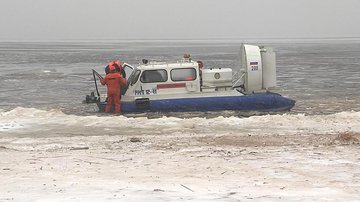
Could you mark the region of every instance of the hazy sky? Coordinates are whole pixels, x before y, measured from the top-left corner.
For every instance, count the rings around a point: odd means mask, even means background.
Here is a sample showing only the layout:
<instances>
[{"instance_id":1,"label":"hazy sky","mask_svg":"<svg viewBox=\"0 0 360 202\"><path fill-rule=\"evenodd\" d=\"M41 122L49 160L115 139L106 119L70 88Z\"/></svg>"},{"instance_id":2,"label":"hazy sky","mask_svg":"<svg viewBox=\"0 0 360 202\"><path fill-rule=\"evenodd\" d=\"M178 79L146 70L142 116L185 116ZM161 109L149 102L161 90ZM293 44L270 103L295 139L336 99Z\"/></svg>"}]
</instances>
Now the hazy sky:
<instances>
[{"instance_id":1,"label":"hazy sky","mask_svg":"<svg viewBox=\"0 0 360 202\"><path fill-rule=\"evenodd\" d=\"M69 39L118 39L139 38L143 39L182 38L193 38L197 39L208 38L254 38L338 37L360 37L360 0L0 0L0 40L46 40Z\"/></svg>"}]
</instances>

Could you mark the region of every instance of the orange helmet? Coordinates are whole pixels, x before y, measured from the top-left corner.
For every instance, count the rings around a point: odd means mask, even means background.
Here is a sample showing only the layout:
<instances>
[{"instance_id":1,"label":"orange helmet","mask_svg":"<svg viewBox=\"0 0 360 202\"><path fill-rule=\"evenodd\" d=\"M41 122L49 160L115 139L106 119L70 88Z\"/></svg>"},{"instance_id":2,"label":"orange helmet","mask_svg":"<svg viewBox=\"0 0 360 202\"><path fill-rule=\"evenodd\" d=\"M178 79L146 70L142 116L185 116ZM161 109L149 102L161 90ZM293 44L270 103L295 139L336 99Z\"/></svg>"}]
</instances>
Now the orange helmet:
<instances>
[{"instance_id":1,"label":"orange helmet","mask_svg":"<svg viewBox=\"0 0 360 202\"><path fill-rule=\"evenodd\" d=\"M109 65L109 69L111 72L116 70L114 65Z\"/></svg>"},{"instance_id":2,"label":"orange helmet","mask_svg":"<svg viewBox=\"0 0 360 202\"><path fill-rule=\"evenodd\" d=\"M121 62L118 60L117 61L113 61L113 63L118 65L120 67L121 66Z\"/></svg>"},{"instance_id":3,"label":"orange helmet","mask_svg":"<svg viewBox=\"0 0 360 202\"><path fill-rule=\"evenodd\" d=\"M116 69L114 65L114 62L113 61L108 64L109 68L110 71L114 71Z\"/></svg>"},{"instance_id":4,"label":"orange helmet","mask_svg":"<svg viewBox=\"0 0 360 202\"><path fill-rule=\"evenodd\" d=\"M114 69L115 67L115 70L119 71L120 70L121 72L122 67L120 62L118 59L117 61L113 61L108 64L110 69L111 65Z\"/></svg>"}]
</instances>

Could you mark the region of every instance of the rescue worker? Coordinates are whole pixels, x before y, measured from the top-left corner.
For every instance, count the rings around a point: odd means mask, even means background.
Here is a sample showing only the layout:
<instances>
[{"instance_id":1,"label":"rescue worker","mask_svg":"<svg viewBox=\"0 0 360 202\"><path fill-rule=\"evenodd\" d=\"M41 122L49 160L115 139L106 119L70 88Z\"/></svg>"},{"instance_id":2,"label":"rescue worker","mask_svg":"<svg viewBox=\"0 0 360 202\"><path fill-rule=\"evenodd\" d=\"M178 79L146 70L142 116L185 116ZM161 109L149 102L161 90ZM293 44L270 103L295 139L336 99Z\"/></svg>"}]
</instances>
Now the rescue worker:
<instances>
[{"instance_id":1,"label":"rescue worker","mask_svg":"<svg viewBox=\"0 0 360 202\"><path fill-rule=\"evenodd\" d=\"M121 90L121 84L123 84L127 89L127 84L126 79L121 76L116 70L116 69L115 65L109 65L109 72L105 77L105 78L100 80L101 84L103 85L107 85L107 103L106 107L105 112L110 112L112 105L115 104L115 112L120 114L121 110L121 104L120 100Z\"/></svg>"},{"instance_id":2,"label":"rescue worker","mask_svg":"<svg viewBox=\"0 0 360 202\"><path fill-rule=\"evenodd\" d=\"M116 72L120 74L122 77L126 79L126 73L122 66L120 61L118 60L114 61L113 61L108 64L105 69L105 73L108 74L110 72L109 67L110 66L114 66L116 70ZM121 89L120 98L121 100L121 95L124 95L126 92L127 91L127 87L123 85L121 85Z\"/></svg>"}]
</instances>

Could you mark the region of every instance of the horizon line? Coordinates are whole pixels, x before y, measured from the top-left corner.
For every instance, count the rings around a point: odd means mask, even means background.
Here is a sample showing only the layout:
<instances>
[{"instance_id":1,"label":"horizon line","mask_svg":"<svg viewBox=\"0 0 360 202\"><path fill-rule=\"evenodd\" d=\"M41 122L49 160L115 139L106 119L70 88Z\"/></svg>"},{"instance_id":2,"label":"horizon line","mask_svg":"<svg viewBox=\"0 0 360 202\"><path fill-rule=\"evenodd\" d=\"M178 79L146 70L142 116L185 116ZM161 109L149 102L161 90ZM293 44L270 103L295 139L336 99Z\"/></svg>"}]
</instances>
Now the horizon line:
<instances>
[{"instance_id":1,"label":"horizon line","mask_svg":"<svg viewBox=\"0 0 360 202\"><path fill-rule=\"evenodd\" d=\"M360 36L330 36L328 37L241 37L243 38L237 37L220 37L198 38L176 38L178 37L170 38L156 38L158 37L150 38L140 38L142 37L136 38L73 38L51 39L0 39L0 42L69 42L73 41L75 42L90 41L88 42L95 41L93 42L100 41L196 41L223 40L221 41L240 40L328 40L351 39L360 39Z\"/></svg>"}]
</instances>

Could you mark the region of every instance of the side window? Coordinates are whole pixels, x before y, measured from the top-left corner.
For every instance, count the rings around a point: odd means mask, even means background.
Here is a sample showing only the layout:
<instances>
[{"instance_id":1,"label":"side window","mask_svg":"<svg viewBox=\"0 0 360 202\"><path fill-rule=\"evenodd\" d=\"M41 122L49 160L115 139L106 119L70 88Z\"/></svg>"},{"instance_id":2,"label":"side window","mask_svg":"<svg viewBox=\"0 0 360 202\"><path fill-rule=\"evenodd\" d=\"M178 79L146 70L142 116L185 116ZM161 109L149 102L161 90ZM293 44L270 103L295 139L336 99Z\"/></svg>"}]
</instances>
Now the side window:
<instances>
[{"instance_id":1,"label":"side window","mask_svg":"<svg viewBox=\"0 0 360 202\"><path fill-rule=\"evenodd\" d=\"M196 70L193 68L183 68L181 69L175 69L171 70L171 79L174 81L190 81L195 80L197 76L196 75Z\"/></svg>"},{"instance_id":2,"label":"side window","mask_svg":"<svg viewBox=\"0 0 360 202\"><path fill-rule=\"evenodd\" d=\"M167 81L167 74L166 70L161 69L159 70L147 70L143 71L143 72L141 76L141 82L146 83L164 82Z\"/></svg>"}]
</instances>

